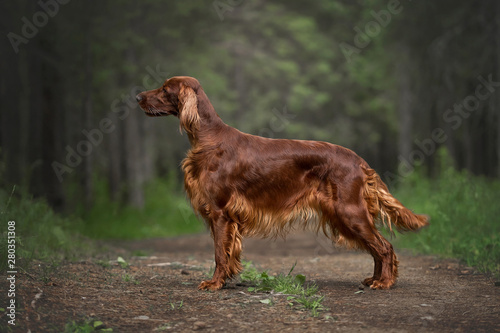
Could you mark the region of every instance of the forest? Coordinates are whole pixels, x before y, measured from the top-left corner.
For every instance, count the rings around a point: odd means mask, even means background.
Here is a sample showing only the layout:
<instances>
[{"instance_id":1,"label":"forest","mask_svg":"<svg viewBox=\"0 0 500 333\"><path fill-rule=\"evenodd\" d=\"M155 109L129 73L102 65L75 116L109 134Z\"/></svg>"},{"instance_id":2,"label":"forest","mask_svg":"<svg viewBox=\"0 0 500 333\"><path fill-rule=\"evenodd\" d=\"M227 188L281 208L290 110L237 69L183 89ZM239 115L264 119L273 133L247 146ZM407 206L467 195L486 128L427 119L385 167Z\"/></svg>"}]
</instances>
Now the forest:
<instances>
[{"instance_id":1,"label":"forest","mask_svg":"<svg viewBox=\"0 0 500 333\"><path fill-rule=\"evenodd\" d=\"M498 328L500 267L500 1L338 0L242 0L134 1L20 0L0 2L1 52L0 73L0 285L16 289L16 296L0 305L0 331L13 331L2 319L17 315L18 329L46 332L146 331L212 329L232 331L333 330L467 331L490 332ZM367 253L352 254L335 248L325 236L296 232L288 242L245 240L244 272L217 293L196 291L196 286L214 270L211 236L205 226L194 214L183 190L182 162L190 146L175 117L147 117L136 102L137 93L157 88L172 76L190 76L198 79L222 121L246 133L272 138L327 141L353 150L375 169L394 196L415 213L429 215L431 224L417 233L402 234L379 228L394 246L401 264L399 284L388 292L371 291L357 284L374 265ZM313 291L282 292L262 284L282 277Z\"/></svg>"},{"instance_id":2,"label":"forest","mask_svg":"<svg viewBox=\"0 0 500 333\"><path fill-rule=\"evenodd\" d=\"M0 157L2 187L8 189L15 184L35 197L44 197L57 211L70 212L79 207L92 208L99 182L105 183L110 200L137 207L145 206L144 184L177 172L189 142L178 133L176 120L171 118L153 119L145 117L133 98L138 92L158 87L166 78L177 75L188 75L199 79L220 116L229 124L243 131L264 136L328 141L354 150L381 174L390 187L394 187L416 168L422 168L429 177L437 176L437 150L446 149L452 164L457 170L468 169L472 174L495 178L500 174L500 43L500 4L496 1L400 1L396 0L342 1L246 1L242 0L163 2L154 1L90 2L62 0L6 2L1 3L3 38L1 70Z\"/></svg>"},{"instance_id":3,"label":"forest","mask_svg":"<svg viewBox=\"0 0 500 333\"><path fill-rule=\"evenodd\" d=\"M190 146L187 137L179 132L179 122L173 117L150 118L138 107L135 97L141 91L157 88L169 77L183 75L198 78L220 117L228 124L248 133L269 137L327 141L352 149L369 163L408 207L429 215L435 225L407 245L424 251L445 253L459 257L486 260L488 269L499 271L498 204L500 165L500 2L491 0L480 1L342 0L291 1L229 0L169 2L151 1L112 1L26 0L0 3L3 35L0 87L0 206L10 214L28 214L22 227L26 238L57 240L46 244L70 244L50 230L53 222L64 232L74 229L90 238L141 238L170 236L203 230L203 224L196 220L183 194L180 164ZM466 237L475 233L476 241Z\"/></svg>"}]
</instances>

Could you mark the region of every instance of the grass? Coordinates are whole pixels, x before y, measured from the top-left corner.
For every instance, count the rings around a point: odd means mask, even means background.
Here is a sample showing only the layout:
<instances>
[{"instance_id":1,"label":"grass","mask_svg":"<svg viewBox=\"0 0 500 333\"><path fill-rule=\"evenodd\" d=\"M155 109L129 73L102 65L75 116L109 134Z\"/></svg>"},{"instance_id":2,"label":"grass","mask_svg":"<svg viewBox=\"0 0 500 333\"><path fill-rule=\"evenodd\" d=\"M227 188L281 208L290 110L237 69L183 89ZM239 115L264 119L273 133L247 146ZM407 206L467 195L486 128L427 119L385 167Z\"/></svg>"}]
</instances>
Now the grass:
<instances>
[{"instance_id":1,"label":"grass","mask_svg":"<svg viewBox=\"0 0 500 333\"><path fill-rule=\"evenodd\" d=\"M324 299L324 296L317 296L318 289L316 285L312 283L306 284L306 278L303 274L292 275L295 265L291 269L287 275L281 273L275 276L269 275L267 271L260 272L253 266L251 262L243 262L244 269L240 276L241 281L253 285L247 289L251 292L271 292L281 294L288 295L287 300L292 308L296 306L302 309L310 311L313 317L317 317L320 311L325 309L321 303ZM260 300L265 304L273 304L270 299Z\"/></svg>"},{"instance_id":2,"label":"grass","mask_svg":"<svg viewBox=\"0 0 500 333\"><path fill-rule=\"evenodd\" d=\"M0 230L0 257L7 258L8 235L7 221L15 221L15 268L26 268L28 263L33 259L51 262L56 262L62 259L70 259L79 258L95 251L92 247L90 241L79 235L79 229L82 223L81 219L63 217L55 213L44 200L34 199L24 194L18 194L15 190L7 192L0 189L0 215L2 230ZM7 263L5 260L0 260L0 270L5 272Z\"/></svg>"},{"instance_id":3,"label":"grass","mask_svg":"<svg viewBox=\"0 0 500 333\"><path fill-rule=\"evenodd\" d=\"M500 277L500 196L500 181L472 175L465 171L460 172L445 166L439 176L434 179L429 179L416 172L409 176L394 194L408 207L418 213L425 213L431 217L430 226L416 234L409 233L398 237L395 243L398 247L409 248L424 254L437 254L447 257L454 257L463 260L467 265L476 267L482 272L488 272Z\"/></svg>"},{"instance_id":4,"label":"grass","mask_svg":"<svg viewBox=\"0 0 500 333\"><path fill-rule=\"evenodd\" d=\"M170 237L185 234L196 233L205 230L204 224L196 218L182 191L182 186L173 173L170 177L154 180L145 186L145 205L143 209L128 207L121 207L118 203L110 202L106 184L102 181L97 182L96 204L83 218L85 222L81 232L88 237L96 239L139 239L159 237Z\"/></svg>"},{"instance_id":5,"label":"grass","mask_svg":"<svg viewBox=\"0 0 500 333\"><path fill-rule=\"evenodd\" d=\"M294 302L298 303L302 308L310 311L312 316L314 317L318 317L319 316L319 312L324 310L326 309L322 304L323 301L325 296L317 297L308 297L303 294L302 294L297 297L291 296L290 296L286 299L291 302L288 304L293 307L294 305L293 301Z\"/></svg>"},{"instance_id":6,"label":"grass","mask_svg":"<svg viewBox=\"0 0 500 333\"><path fill-rule=\"evenodd\" d=\"M182 309L184 302L182 299L181 301L177 302L171 302L169 303L172 310L178 310Z\"/></svg>"},{"instance_id":7,"label":"grass","mask_svg":"<svg viewBox=\"0 0 500 333\"><path fill-rule=\"evenodd\" d=\"M96 204L91 210L82 216L64 216L55 213L43 199L35 199L18 189L7 191L0 189L0 218L2 222L0 233L0 257L7 258L8 252L8 221L15 221L16 267L23 269L33 259L50 262L57 262L64 259L78 259L102 251L96 248L96 243L91 239L138 239L158 237L166 237L199 232L205 229L204 224L197 219L182 192L182 185L173 176L163 179L158 179L146 186L145 193L146 200L144 209L137 209L129 207L122 208L108 199L105 182L96 182ZM0 270L5 271L8 261L0 260ZM127 264L120 261L120 265Z\"/></svg>"},{"instance_id":8,"label":"grass","mask_svg":"<svg viewBox=\"0 0 500 333\"><path fill-rule=\"evenodd\" d=\"M106 328L102 321L87 319L89 320L83 320L78 322L74 321L71 321L66 324L64 328L64 333L79 333L102 332L113 332L113 328Z\"/></svg>"}]
</instances>

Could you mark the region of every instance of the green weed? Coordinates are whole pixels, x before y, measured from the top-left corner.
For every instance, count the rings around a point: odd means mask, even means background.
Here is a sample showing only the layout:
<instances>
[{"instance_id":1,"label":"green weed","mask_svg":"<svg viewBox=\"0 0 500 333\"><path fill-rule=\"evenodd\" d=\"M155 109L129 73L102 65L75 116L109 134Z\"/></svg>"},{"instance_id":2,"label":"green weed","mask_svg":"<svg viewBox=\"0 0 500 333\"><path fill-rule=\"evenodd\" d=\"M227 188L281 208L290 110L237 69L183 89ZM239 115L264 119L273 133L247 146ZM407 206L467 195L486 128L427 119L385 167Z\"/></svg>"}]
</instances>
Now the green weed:
<instances>
[{"instance_id":1,"label":"green weed","mask_svg":"<svg viewBox=\"0 0 500 333\"><path fill-rule=\"evenodd\" d=\"M110 265L109 261L102 260L98 260L97 259L96 264L104 268L109 268L111 267L111 263Z\"/></svg>"},{"instance_id":2,"label":"green weed","mask_svg":"<svg viewBox=\"0 0 500 333\"><path fill-rule=\"evenodd\" d=\"M122 275L122 281L125 282L129 282L133 280L132 274L131 276L129 273L125 273L123 274Z\"/></svg>"},{"instance_id":3,"label":"green weed","mask_svg":"<svg viewBox=\"0 0 500 333\"><path fill-rule=\"evenodd\" d=\"M326 309L321 304L325 296L317 296L318 288L315 284L310 283L306 285L306 278L303 274L291 275L296 265L295 263L288 274L279 274L275 276L269 275L267 271L260 272L253 266L251 262L243 262L244 269L240 276L241 281L253 285L247 289L251 292L271 292L288 295L294 295L287 298L290 302L291 307L298 303L302 309L310 310L313 317L319 316L319 311ZM260 302L267 304L272 304L272 300L263 300Z\"/></svg>"},{"instance_id":4,"label":"green weed","mask_svg":"<svg viewBox=\"0 0 500 333\"><path fill-rule=\"evenodd\" d=\"M81 333L102 332L113 332L113 328L105 328L103 322L96 320L92 320L88 319L90 320L78 321L79 322L73 321L70 322L65 325L63 333Z\"/></svg>"},{"instance_id":5,"label":"green weed","mask_svg":"<svg viewBox=\"0 0 500 333\"><path fill-rule=\"evenodd\" d=\"M153 330L154 331L164 331L172 329L172 324L170 323L167 323L163 324Z\"/></svg>"},{"instance_id":6,"label":"green weed","mask_svg":"<svg viewBox=\"0 0 500 333\"><path fill-rule=\"evenodd\" d=\"M255 287L251 287L247 290L258 292L268 292L273 291L277 293L298 295L299 294L304 293L308 296L315 294L318 290L316 285L310 284L304 288L306 278L303 274L292 275L295 265L291 269L287 275L279 274L276 276L269 275L267 271L258 272L251 262L243 262L244 270L240 275L241 281L250 283L255 285Z\"/></svg>"},{"instance_id":7,"label":"green weed","mask_svg":"<svg viewBox=\"0 0 500 333\"><path fill-rule=\"evenodd\" d=\"M134 276L128 273L124 273L123 275L122 273L122 281L125 282L131 282L137 285L138 284L140 284L140 282L135 279Z\"/></svg>"},{"instance_id":8,"label":"green weed","mask_svg":"<svg viewBox=\"0 0 500 333\"><path fill-rule=\"evenodd\" d=\"M124 260L120 255L117 259L117 263L119 264L122 269L125 269L129 267L130 265L129 263Z\"/></svg>"},{"instance_id":9,"label":"green weed","mask_svg":"<svg viewBox=\"0 0 500 333\"><path fill-rule=\"evenodd\" d=\"M292 301L288 304L293 307L294 303L293 302L300 304L300 307L306 310L310 310L313 317L315 317L319 316L319 311L325 310L326 308L322 305L322 301L323 301L325 296L316 297L314 296L307 296L303 294L297 297L291 296L290 295L287 299L288 301Z\"/></svg>"},{"instance_id":10,"label":"green weed","mask_svg":"<svg viewBox=\"0 0 500 333\"><path fill-rule=\"evenodd\" d=\"M180 310L183 306L183 300L179 301L181 302L170 302L170 305L172 310L177 310L175 309Z\"/></svg>"}]
</instances>

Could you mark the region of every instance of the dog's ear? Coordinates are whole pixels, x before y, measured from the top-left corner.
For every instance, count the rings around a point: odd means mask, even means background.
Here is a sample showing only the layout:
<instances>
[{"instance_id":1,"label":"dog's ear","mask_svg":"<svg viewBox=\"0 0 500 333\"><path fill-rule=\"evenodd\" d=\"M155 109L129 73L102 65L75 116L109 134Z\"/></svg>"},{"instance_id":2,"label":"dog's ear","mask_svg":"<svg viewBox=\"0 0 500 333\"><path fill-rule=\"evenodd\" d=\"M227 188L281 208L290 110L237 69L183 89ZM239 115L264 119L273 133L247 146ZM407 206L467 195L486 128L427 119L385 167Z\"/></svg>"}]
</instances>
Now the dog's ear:
<instances>
[{"instance_id":1,"label":"dog's ear","mask_svg":"<svg viewBox=\"0 0 500 333\"><path fill-rule=\"evenodd\" d=\"M179 115L181 132L183 128L188 134L194 135L199 128L200 122L200 117L198 113L197 102L197 96L195 91L189 86L181 83L180 91L178 95L179 105Z\"/></svg>"}]
</instances>

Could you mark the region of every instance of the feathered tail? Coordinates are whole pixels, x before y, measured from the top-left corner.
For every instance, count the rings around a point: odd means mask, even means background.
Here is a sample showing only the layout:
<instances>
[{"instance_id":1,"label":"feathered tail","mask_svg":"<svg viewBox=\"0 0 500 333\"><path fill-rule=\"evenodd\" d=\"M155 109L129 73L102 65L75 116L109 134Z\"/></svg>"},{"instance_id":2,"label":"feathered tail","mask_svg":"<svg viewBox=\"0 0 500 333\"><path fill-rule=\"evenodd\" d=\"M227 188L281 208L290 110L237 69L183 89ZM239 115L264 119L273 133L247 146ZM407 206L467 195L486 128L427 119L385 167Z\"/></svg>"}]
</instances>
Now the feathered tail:
<instances>
[{"instance_id":1,"label":"feathered tail","mask_svg":"<svg viewBox=\"0 0 500 333\"><path fill-rule=\"evenodd\" d=\"M364 186L364 196L367 203L369 212L373 216L374 220L378 220L386 225L392 232L392 225L394 225L398 231L402 232L407 231L415 231L429 224L429 217L425 215L419 215L414 213L402 205L400 201L395 198L390 194L386 185L380 178L374 169L363 167L363 169L367 177Z\"/></svg>"}]
</instances>

